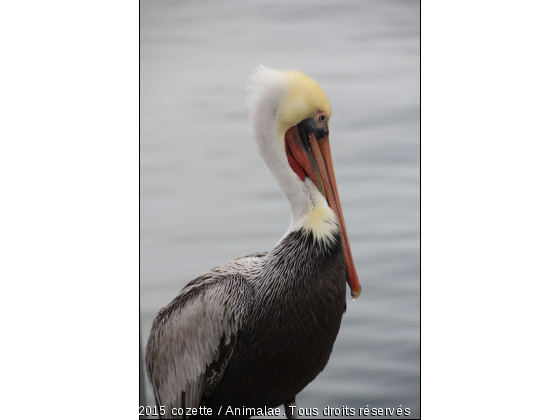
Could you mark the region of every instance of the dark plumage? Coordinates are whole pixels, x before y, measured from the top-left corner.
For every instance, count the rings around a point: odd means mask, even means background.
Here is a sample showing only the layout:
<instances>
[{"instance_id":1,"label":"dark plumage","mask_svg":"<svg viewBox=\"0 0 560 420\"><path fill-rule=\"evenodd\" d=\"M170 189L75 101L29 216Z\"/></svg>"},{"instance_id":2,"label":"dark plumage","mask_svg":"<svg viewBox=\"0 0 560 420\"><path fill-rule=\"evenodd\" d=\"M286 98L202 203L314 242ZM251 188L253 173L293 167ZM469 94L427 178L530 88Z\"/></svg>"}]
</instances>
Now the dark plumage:
<instances>
[{"instance_id":1,"label":"dark plumage","mask_svg":"<svg viewBox=\"0 0 560 420\"><path fill-rule=\"evenodd\" d=\"M329 246L314 241L313 236L300 230L289 234L269 253L253 254L215 268L189 283L173 301L159 312L154 321L147 347L146 359L149 378L155 389L158 405L168 404L166 410L170 413L171 406L212 407L214 415L221 407L276 407L294 397L321 372L328 362L345 310L346 269L341 238L336 234L336 241ZM176 389L174 397L169 402L169 395L158 395L157 389L165 384L171 370L183 372L187 367L177 369L177 364L195 364L202 359L205 349L217 347L209 366ZM187 337L193 328L185 327L178 331L174 328L189 311L189 305L201 310L199 334ZM205 334L214 318L209 312L217 312L224 316L222 324L225 334ZM191 324L198 322L192 318Z\"/></svg>"}]
</instances>

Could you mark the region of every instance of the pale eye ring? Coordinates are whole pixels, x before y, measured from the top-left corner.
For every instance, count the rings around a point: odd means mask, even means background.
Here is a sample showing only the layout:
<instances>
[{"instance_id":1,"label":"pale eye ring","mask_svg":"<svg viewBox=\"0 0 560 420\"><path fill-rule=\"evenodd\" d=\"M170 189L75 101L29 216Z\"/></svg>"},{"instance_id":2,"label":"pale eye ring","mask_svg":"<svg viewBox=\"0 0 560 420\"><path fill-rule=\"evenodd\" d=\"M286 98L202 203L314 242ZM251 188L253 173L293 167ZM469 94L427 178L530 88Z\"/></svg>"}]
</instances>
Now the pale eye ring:
<instances>
[{"instance_id":1,"label":"pale eye ring","mask_svg":"<svg viewBox=\"0 0 560 420\"><path fill-rule=\"evenodd\" d=\"M324 122L326 118L324 114L321 114L319 117L319 121L322 122Z\"/></svg>"}]
</instances>

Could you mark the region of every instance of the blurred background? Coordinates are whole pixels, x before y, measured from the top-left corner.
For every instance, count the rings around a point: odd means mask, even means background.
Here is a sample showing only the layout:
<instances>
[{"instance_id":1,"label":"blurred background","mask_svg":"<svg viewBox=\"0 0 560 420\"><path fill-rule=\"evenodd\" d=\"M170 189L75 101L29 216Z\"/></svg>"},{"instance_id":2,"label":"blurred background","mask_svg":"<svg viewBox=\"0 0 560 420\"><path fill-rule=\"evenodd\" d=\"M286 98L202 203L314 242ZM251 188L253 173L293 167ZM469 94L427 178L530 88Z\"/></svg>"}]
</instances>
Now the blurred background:
<instances>
[{"instance_id":1,"label":"blurred background","mask_svg":"<svg viewBox=\"0 0 560 420\"><path fill-rule=\"evenodd\" d=\"M248 129L245 87L249 76L259 63L281 69L299 69L317 80L329 97L333 111L330 126L330 138L339 191L353 254L363 291L359 300L349 302L331 359L324 371L298 397L299 408L351 407L410 408L412 419L420 416L420 330L419 233L420 83L420 3L416 1L307 1L164 2L141 0L141 74L140 78L141 106L141 236L140 323L142 352L157 311L171 301L185 284L210 268L253 252L270 250L287 230L290 222L290 206L271 175L257 157ZM144 397L149 405L156 404L151 390L144 376Z\"/></svg>"}]
</instances>

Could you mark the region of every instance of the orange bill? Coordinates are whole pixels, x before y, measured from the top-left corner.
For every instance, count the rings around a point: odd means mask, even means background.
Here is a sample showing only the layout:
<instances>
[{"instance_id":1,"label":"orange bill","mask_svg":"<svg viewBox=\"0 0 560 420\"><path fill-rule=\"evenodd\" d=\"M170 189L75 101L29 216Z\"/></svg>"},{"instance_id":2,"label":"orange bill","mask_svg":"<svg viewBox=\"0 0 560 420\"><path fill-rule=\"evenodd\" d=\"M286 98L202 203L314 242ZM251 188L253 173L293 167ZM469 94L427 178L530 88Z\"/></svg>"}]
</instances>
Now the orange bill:
<instances>
[{"instance_id":1,"label":"orange bill","mask_svg":"<svg viewBox=\"0 0 560 420\"><path fill-rule=\"evenodd\" d=\"M347 281L350 287L352 298L356 299L361 293L361 288L353 260L335 177L328 134L317 140L315 136L313 121L310 119L302 121L298 126L293 126L287 131L285 136L286 152L290 166L303 182L306 176L310 178L327 200L329 205L336 215L338 219L342 238L348 277Z\"/></svg>"}]
</instances>

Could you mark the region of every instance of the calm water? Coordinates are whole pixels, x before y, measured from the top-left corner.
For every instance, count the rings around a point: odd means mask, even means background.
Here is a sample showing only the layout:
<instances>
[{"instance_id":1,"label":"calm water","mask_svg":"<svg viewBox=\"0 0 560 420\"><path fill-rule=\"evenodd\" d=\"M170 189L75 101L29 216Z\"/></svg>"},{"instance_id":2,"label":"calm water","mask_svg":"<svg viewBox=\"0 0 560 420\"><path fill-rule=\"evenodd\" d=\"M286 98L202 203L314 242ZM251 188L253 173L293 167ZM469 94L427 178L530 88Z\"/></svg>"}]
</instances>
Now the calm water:
<instances>
[{"instance_id":1,"label":"calm water","mask_svg":"<svg viewBox=\"0 0 560 420\"><path fill-rule=\"evenodd\" d=\"M343 407L411 408L411 418L419 416L420 375L419 262L419 3L411 1L329 2L254 1L218 2L165 2L141 0L141 339L144 347L156 312L174 298L186 283L208 269L249 253L271 249L286 231L290 221L289 205L276 183L258 159L249 136L245 92L246 79L259 62L271 67L299 69L318 80L330 99L333 111L330 137L340 195L353 252L363 291L358 301L350 301L330 362L323 373L298 396L298 406L310 408ZM154 404L153 395L147 384L148 403Z\"/></svg>"}]
</instances>

